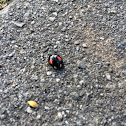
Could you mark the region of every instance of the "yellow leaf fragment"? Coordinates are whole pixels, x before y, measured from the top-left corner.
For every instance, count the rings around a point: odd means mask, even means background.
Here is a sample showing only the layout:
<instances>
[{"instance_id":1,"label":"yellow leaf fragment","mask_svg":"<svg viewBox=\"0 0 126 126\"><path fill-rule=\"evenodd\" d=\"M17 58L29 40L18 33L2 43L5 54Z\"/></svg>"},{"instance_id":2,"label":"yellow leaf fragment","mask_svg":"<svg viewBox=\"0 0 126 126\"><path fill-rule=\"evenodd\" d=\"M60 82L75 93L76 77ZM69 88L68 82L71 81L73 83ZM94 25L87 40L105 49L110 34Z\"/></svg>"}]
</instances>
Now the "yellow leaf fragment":
<instances>
[{"instance_id":1,"label":"yellow leaf fragment","mask_svg":"<svg viewBox=\"0 0 126 126\"><path fill-rule=\"evenodd\" d=\"M27 102L31 107L36 108L38 107L38 104L36 102L32 101L27 101Z\"/></svg>"}]
</instances>

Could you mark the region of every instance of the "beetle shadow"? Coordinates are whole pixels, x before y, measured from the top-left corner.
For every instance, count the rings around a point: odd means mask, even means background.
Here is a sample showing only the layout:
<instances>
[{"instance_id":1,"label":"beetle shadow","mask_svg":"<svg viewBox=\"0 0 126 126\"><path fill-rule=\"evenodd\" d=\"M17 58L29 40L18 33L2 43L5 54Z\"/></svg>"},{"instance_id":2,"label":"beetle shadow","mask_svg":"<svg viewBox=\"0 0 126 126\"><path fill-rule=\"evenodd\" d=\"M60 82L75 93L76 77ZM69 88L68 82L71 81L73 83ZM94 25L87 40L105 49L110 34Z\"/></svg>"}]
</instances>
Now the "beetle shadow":
<instances>
[{"instance_id":1,"label":"beetle shadow","mask_svg":"<svg viewBox=\"0 0 126 126\"><path fill-rule=\"evenodd\" d=\"M49 64L48 63L48 68L49 66L51 71L52 70L56 76L62 74L66 73L65 72L65 68L64 63L63 63L61 68L59 69L55 69Z\"/></svg>"},{"instance_id":2,"label":"beetle shadow","mask_svg":"<svg viewBox=\"0 0 126 126\"><path fill-rule=\"evenodd\" d=\"M63 63L62 66L63 64L62 68L54 70L56 69L53 69L53 71L54 71L56 76L60 75L65 74L65 68Z\"/></svg>"}]
</instances>

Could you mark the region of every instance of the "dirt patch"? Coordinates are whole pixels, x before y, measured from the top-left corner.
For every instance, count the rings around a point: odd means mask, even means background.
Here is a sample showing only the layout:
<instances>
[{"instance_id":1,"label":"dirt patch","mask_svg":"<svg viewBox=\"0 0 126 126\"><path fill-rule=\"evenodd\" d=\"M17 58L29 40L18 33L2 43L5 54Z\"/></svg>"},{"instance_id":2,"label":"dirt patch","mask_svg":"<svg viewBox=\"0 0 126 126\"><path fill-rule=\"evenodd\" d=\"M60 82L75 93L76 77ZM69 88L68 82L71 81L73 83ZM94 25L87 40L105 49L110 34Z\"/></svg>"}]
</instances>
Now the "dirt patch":
<instances>
[{"instance_id":1,"label":"dirt patch","mask_svg":"<svg viewBox=\"0 0 126 126\"><path fill-rule=\"evenodd\" d=\"M115 43L116 39L117 38L111 37L105 38L102 34L104 33L97 32L99 31L94 32L95 30L91 27L89 26L84 29L83 30L81 26L75 26L75 28L70 29L70 33L72 31L74 35L74 38L72 39L77 38L82 38L84 43L87 43L88 47L88 48L92 54L92 56L95 58L96 57L101 60L99 61L104 61L110 63L111 65L110 70L109 68L109 72L114 71L112 72L116 71L115 72L119 71L120 67L124 64L126 59L125 58L119 59L117 58L115 52L116 54L116 47L114 44L114 47L112 46L114 42Z\"/></svg>"}]
</instances>

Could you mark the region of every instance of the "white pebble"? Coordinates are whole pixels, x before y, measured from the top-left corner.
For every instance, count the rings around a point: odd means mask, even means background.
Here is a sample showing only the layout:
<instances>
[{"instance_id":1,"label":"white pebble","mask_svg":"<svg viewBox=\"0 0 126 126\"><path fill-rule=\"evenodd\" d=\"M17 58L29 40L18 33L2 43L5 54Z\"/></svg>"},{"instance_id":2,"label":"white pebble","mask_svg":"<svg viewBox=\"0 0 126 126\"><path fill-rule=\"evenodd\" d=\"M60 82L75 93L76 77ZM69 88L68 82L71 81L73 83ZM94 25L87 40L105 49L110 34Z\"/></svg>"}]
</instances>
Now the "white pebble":
<instances>
[{"instance_id":1,"label":"white pebble","mask_svg":"<svg viewBox=\"0 0 126 126\"><path fill-rule=\"evenodd\" d=\"M56 82L60 82L60 79L58 78L56 78Z\"/></svg>"},{"instance_id":2,"label":"white pebble","mask_svg":"<svg viewBox=\"0 0 126 126\"><path fill-rule=\"evenodd\" d=\"M32 20L31 25L35 24L35 21L33 21Z\"/></svg>"},{"instance_id":3,"label":"white pebble","mask_svg":"<svg viewBox=\"0 0 126 126\"><path fill-rule=\"evenodd\" d=\"M83 48L87 48L87 44L85 43L83 43L82 46Z\"/></svg>"},{"instance_id":4,"label":"white pebble","mask_svg":"<svg viewBox=\"0 0 126 126\"><path fill-rule=\"evenodd\" d=\"M32 113L32 110L29 106L26 111L28 112L26 113Z\"/></svg>"},{"instance_id":5,"label":"white pebble","mask_svg":"<svg viewBox=\"0 0 126 126\"><path fill-rule=\"evenodd\" d=\"M54 0L52 1L58 2L58 0Z\"/></svg>"},{"instance_id":6,"label":"white pebble","mask_svg":"<svg viewBox=\"0 0 126 126\"><path fill-rule=\"evenodd\" d=\"M62 22L59 22L59 26L62 26Z\"/></svg>"},{"instance_id":7,"label":"white pebble","mask_svg":"<svg viewBox=\"0 0 126 126\"><path fill-rule=\"evenodd\" d=\"M47 106L45 106L45 110L49 110L50 108Z\"/></svg>"},{"instance_id":8,"label":"white pebble","mask_svg":"<svg viewBox=\"0 0 126 126\"><path fill-rule=\"evenodd\" d=\"M73 74L73 78L77 78L79 76L77 74Z\"/></svg>"},{"instance_id":9,"label":"white pebble","mask_svg":"<svg viewBox=\"0 0 126 126\"><path fill-rule=\"evenodd\" d=\"M24 18L28 18L30 14L29 13L25 13L24 16Z\"/></svg>"},{"instance_id":10,"label":"white pebble","mask_svg":"<svg viewBox=\"0 0 126 126\"><path fill-rule=\"evenodd\" d=\"M11 21L13 22L12 23L16 25L16 26L21 28L22 27L24 26L24 23L20 22Z\"/></svg>"},{"instance_id":11,"label":"white pebble","mask_svg":"<svg viewBox=\"0 0 126 126\"><path fill-rule=\"evenodd\" d=\"M60 41L57 41L56 44L59 45L60 45Z\"/></svg>"},{"instance_id":12,"label":"white pebble","mask_svg":"<svg viewBox=\"0 0 126 126\"><path fill-rule=\"evenodd\" d=\"M36 119L39 120L41 117L41 115L37 115Z\"/></svg>"},{"instance_id":13,"label":"white pebble","mask_svg":"<svg viewBox=\"0 0 126 126\"><path fill-rule=\"evenodd\" d=\"M52 71L48 71L47 74L49 77L52 73Z\"/></svg>"},{"instance_id":14,"label":"white pebble","mask_svg":"<svg viewBox=\"0 0 126 126\"><path fill-rule=\"evenodd\" d=\"M20 52L20 54L23 54L27 52L23 49L21 49Z\"/></svg>"},{"instance_id":15,"label":"white pebble","mask_svg":"<svg viewBox=\"0 0 126 126\"><path fill-rule=\"evenodd\" d=\"M109 73L106 73L106 76L107 80L111 80L111 77Z\"/></svg>"},{"instance_id":16,"label":"white pebble","mask_svg":"<svg viewBox=\"0 0 126 126\"><path fill-rule=\"evenodd\" d=\"M58 48L57 47L57 45L54 45L54 49Z\"/></svg>"},{"instance_id":17,"label":"white pebble","mask_svg":"<svg viewBox=\"0 0 126 126\"><path fill-rule=\"evenodd\" d=\"M55 16L57 16L57 12L55 12L51 13Z\"/></svg>"},{"instance_id":18,"label":"white pebble","mask_svg":"<svg viewBox=\"0 0 126 126\"><path fill-rule=\"evenodd\" d=\"M100 37L100 40L104 40L104 37Z\"/></svg>"},{"instance_id":19,"label":"white pebble","mask_svg":"<svg viewBox=\"0 0 126 126\"><path fill-rule=\"evenodd\" d=\"M56 18L54 17L49 17L49 19L52 23Z\"/></svg>"},{"instance_id":20,"label":"white pebble","mask_svg":"<svg viewBox=\"0 0 126 126\"><path fill-rule=\"evenodd\" d=\"M79 45L81 43L79 41L75 41L74 43L75 45Z\"/></svg>"},{"instance_id":21,"label":"white pebble","mask_svg":"<svg viewBox=\"0 0 126 126\"><path fill-rule=\"evenodd\" d=\"M78 82L80 83L78 84L82 84L80 85L84 84L84 80L82 80Z\"/></svg>"},{"instance_id":22,"label":"white pebble","mask_svg":"<svg viewBox=\"0 0 126 126\"><path fill-rule=\"evenodd\" d=\"M62 120L63 117L61 112L58 112L57 117L59 120Z\"/></svg>"}]
</instances>

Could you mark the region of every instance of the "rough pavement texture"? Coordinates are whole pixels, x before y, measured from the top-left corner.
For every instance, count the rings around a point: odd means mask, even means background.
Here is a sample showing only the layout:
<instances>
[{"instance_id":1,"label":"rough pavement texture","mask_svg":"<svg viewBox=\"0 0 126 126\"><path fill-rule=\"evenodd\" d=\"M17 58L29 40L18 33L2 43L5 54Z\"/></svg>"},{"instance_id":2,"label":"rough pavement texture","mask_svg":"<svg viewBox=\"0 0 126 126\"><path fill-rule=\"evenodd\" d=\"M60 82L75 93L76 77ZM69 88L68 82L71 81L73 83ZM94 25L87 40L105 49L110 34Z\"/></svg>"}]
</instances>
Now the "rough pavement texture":
<instances>
[{"instance_id":1,"label":"rough pavement texture","mask_svg":"<svg viewBox=\"0 0 126 126\"><path fill-rule=\"evenodd\" d=\"M16 0L6 13L0 13L0 103L0 125L3 126L126 126L126 0L20 0ZM47 62L49 54L58 54L63 58L65 67L63 70L59 71L54 70ZM39 107L35 109L30 107L27 103L28 100L36 101L39 105Z\"/></svg>"}]
</instances>

